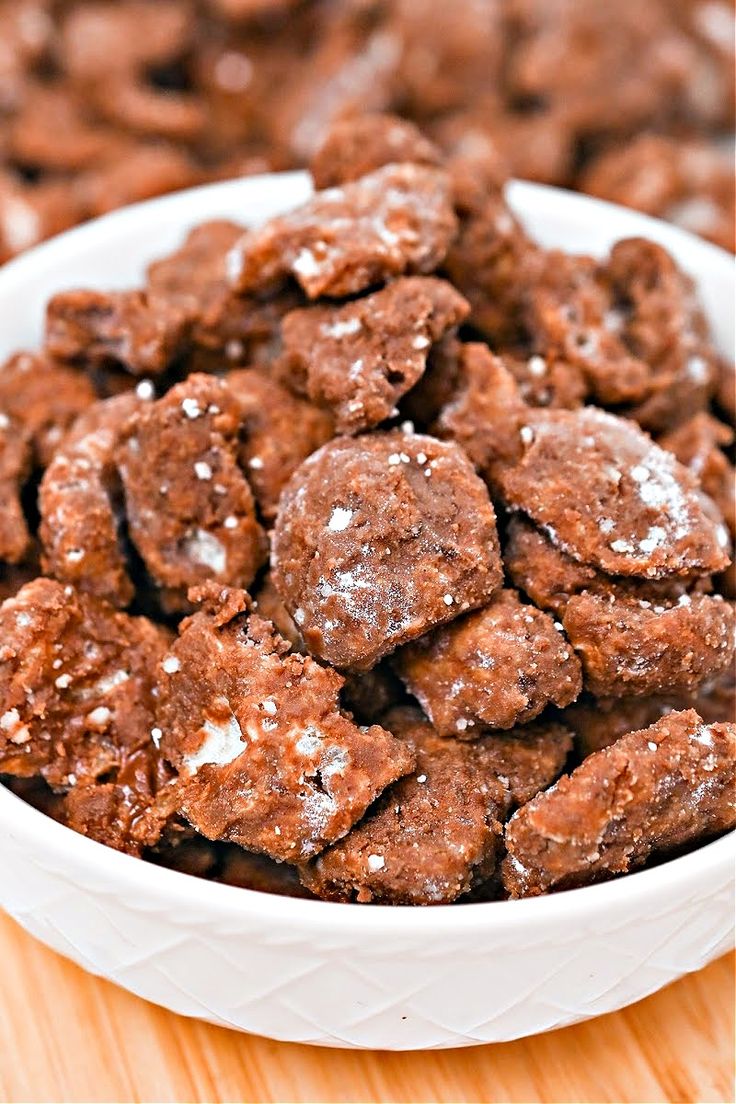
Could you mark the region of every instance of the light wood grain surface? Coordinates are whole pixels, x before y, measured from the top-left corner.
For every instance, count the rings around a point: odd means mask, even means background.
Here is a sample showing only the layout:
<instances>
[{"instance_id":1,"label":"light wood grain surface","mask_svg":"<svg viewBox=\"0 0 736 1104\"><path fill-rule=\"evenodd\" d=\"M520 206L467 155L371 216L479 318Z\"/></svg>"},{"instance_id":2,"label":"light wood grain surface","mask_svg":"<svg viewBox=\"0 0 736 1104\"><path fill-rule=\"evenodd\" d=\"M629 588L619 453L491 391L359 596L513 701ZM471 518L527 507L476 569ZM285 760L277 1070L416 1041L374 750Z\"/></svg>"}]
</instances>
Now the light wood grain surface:
<instances>
[{"instance_id":1,"label":"light wood grain surface","mask_svg":"<svg viewBox=\"0 0 736 1104\"><path fill-rule=\"evenodd\" d=\"M734 964L731 955L625 1011L534 1039L467 1050L408 1054L334 1051L270 1042L177 1017L88 975L30 938L0 913L0 1098L4 1102L248 1102L482 1102L731 1102L734 1098Z\"/></svg>"}]
</instances>

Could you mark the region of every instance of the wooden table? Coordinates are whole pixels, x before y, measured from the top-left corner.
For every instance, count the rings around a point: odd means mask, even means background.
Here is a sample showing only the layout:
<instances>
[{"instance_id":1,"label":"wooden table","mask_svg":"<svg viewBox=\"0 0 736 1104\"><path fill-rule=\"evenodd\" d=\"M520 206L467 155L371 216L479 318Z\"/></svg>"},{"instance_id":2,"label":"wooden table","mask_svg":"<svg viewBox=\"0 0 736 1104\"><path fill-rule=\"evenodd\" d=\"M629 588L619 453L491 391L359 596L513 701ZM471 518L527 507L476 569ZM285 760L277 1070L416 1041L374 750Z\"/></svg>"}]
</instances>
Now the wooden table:
<instances>
[{"instance_id":1,"label":"wooden table","mask_svg":"<svg viewBox=\"0 0 736 1104\"><path fill-rule=\"evenodd\" d=\"M409 1054L333 1051L270 1042L182 1018L153 1006L87 974L31 939L0 913L0 1099L4 1102L158 1101L165 1102L351 1102L355 1101L440 1102L733 1102L734 1056L734 969L731 955L625 1011L533 1039L466 1050Z\"/></svg>"}]
</instances>

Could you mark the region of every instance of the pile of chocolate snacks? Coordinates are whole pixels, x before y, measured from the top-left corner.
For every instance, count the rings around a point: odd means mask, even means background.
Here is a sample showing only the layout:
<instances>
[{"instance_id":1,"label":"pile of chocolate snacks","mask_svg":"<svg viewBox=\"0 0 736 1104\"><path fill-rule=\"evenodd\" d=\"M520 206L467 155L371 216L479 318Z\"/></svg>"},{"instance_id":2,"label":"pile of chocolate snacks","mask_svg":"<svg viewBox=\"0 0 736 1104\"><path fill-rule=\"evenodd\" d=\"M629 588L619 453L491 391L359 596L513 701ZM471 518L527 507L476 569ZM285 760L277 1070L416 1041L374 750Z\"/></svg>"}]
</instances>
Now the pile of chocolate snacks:
<instances>
[{"instance_id":1,"label":"pile of chocolate snacks","mask_svg":"<svg viewBox=\"0 0 736 1104\"><path fill-rule=\"evenodd\" d=\"M726 0L421 0L0 0L0 261L73 224L135 200L213 180L307 164L333 123L366 111L395 113L416 123L447 153L483 148L496 157L500 172L586 191L664 217L731 249L734 236L732 149L727 138L733 126L734 18Z\"/></svg>"},{"instance_id":2,"label":"pile of chocolate snacks","mask_svg":"<svg viewBox=\"0 0 736 1104\"><path fill-rule=\"evenodd\" d=\"M696 846L735 825L734 578L733 368L716 355L690 279L660 246L640 238L619 241L603 260L541 248L508 208L496 153L481 144L447 154L409 122L375 114L336 123L310 162L317 192L306 204L250 231L224 220L196 226L176 252L150 265L142 287L125 291L69 289L48 301L42 348L13 354L0 372L0 775L10 790L81 834L143 859L234 885L341 901L421 905L529 896L607 879Z\"/></svg>"}]
</instances>

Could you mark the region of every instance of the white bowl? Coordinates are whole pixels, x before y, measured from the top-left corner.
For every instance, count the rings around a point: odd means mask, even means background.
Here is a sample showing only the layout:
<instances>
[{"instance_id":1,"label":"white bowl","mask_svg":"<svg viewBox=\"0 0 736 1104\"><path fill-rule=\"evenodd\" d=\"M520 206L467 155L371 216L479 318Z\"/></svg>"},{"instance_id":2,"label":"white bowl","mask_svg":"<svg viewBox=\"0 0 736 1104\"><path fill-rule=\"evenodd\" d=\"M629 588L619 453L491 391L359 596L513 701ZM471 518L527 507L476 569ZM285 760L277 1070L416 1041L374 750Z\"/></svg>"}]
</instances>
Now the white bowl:
<instances>
[{"instance_id":1,"label":"white bowl","mask_svg":"<svg viewBox=\"0 0 736 1104\"><path fill-rule=\"evenodd\" d=\"M357 906L284 898L203 881L116 853L51 821L0 786L0 904L33 935L87 969L175 1012L277 1039L332 1046L396 1049L440 1048L508 1040L552 1029L620 1008L701 967L733 945L734 833L674 861L612 882L544 898L424 909ZM22 256L0 271L1 354L38 343L45 299L56 290L76 285L123 287L139 281L146 262L176 246L186 228L210 217L255 223L304 199L310 191L305 174L287 174L236 181L194 190L122 210L62 236ZM534 236L547 245L600 254L621 236L644 235L661 242L696 279L722 352L733 355L733 268L729 255L673 227L596 200L537 185L513 183L509 199Z\"/></svg>"}]
</instances>

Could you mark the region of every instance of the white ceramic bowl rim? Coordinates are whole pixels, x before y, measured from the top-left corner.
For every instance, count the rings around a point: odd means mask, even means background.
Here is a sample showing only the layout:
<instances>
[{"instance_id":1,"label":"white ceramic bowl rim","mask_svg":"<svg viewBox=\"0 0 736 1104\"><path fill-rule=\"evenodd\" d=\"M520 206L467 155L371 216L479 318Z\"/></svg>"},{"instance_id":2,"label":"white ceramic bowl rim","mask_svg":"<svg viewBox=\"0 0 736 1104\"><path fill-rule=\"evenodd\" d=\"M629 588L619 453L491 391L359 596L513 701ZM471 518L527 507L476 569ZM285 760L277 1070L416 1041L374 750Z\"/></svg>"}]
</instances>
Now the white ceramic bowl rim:
<instances>
[{"instance_id":1,"label":"white ceramic bowl rim","mask_svg":"<svg viewBox=\"0 0 736 1104\"><path fill-rule=\"evenodd\" d=\"M631 908L637 901L652 900L694 880L710 881L711 873L736 864L736 831L692 851L654 867L599 884L535 898L426 907L349 905L270 894L205 880L126 855L76 833L37 810L0 785L0 829L4 835L24 840L45 852L50 869L61 870L70 861L80 870L89 869L115 883L116 889L149 904L157 899L172 906L203 905L213 914L234 919L251 914L280 923L288 921L301 929L363 934L374 939L399 933L483 933L487 937L494 927L538 925L543 919L581 921L588 915ZM305 173L286 173L210 185L128 207L77 228L34 249L0 268L0 299L16 278L56 261L60 249L72 253L96 239L132 224L137 218L155 213L172 215L181 210L192 216L190 225L209 217L221 217L216 197L242 192L244 213L249 190L268 189L275 208L294 195L301 201L309 192ZM649 236L680 254L687 252L703 270L733 265L730 254L678 228L612 204L544 185L513 181L509 189L510 205L528 209L533 202L564 213L573 201L590 223L625 222L627 236ZM212 200L213 212L208 215L208 199Z\"/></svg>"},{"instance_id":2,"label":"white ceramic bowl rim","mask_svg":"<svg viewBox=\"0 0 736 1104\"><path fill-rule=\"evenodd\" d=\"M7 820L8 832L44 849L51 869L61 870L70 859L76 869L103 869L108 881L114 880L119 891L149 903L159 897L169 905L206 904L207 912L233 918L255 912L262 918L271 916L276 924L290 918L303 932L313 925L321 931L331 927L343 933L364 931L374 937L399 932L420 934L425 925L433 931L492 931L493 925L537 925L544 915L552 921L568 914L571 921L582 921L587 914L614 911L621 905L630 910L639 899L663 897L676 885L686 886L693 875L708 881L711 872L736 863L736 832L732 832L685 855L606 882L554 894L525 899L420 907L345 904L270 894L199 878L115 851L56 822L0 786L0 823ZM1 808L8 803L7 817Z\"/></svg>"}]
</instances>

